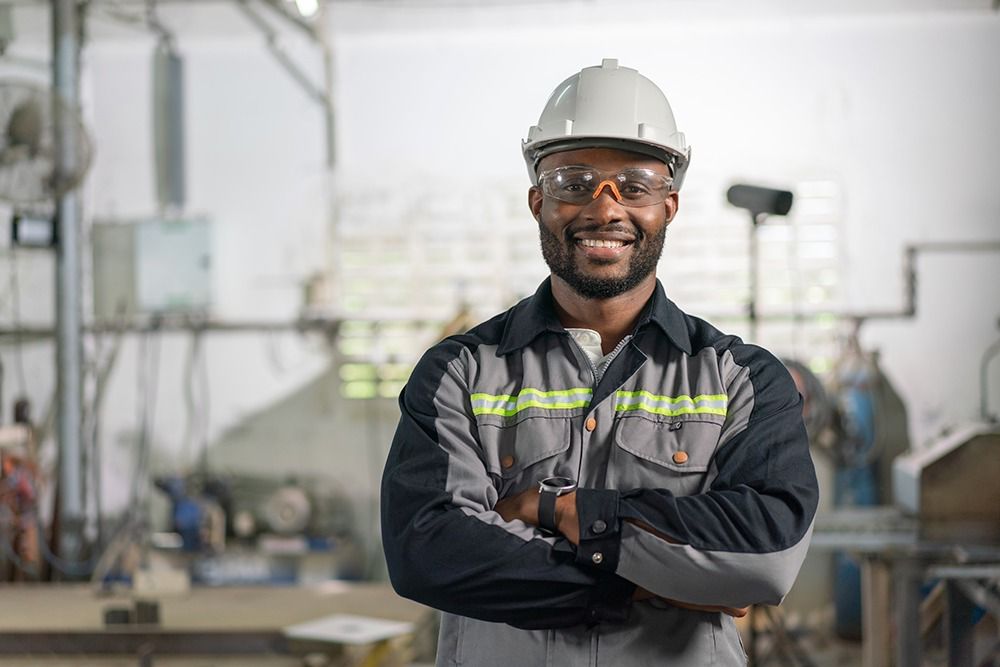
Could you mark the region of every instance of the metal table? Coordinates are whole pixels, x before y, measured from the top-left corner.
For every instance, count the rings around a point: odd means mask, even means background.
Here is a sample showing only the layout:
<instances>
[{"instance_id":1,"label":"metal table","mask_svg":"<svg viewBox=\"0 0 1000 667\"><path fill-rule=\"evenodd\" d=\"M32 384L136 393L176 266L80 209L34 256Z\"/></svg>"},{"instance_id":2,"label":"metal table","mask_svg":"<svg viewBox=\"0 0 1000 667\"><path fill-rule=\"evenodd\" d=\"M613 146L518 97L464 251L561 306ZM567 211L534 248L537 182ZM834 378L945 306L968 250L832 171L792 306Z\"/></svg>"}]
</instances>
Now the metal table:
<instances>
[{"instance_id":1,"label":"metal table","mask_svg":"<svg viewBox=\"0 0 1000 667\"><path fill-rule=\"evenodd\" d=\"M949 663L953 667L973 667L972 644L972 611L978 604L1000 619L1000 598L993 591L992 583L1000 579L1000 545L929 541L920 539L920 523L894 507L873 507L834 511L818 514L812 542L813 549L833 549L854 552L862 558L862 583L863 667L880 667L893 664L903 667L919 665L921 652L920 621L921 588L928 579L946 580L948 612L944 620Z\"/></svg>"}]
</instances>

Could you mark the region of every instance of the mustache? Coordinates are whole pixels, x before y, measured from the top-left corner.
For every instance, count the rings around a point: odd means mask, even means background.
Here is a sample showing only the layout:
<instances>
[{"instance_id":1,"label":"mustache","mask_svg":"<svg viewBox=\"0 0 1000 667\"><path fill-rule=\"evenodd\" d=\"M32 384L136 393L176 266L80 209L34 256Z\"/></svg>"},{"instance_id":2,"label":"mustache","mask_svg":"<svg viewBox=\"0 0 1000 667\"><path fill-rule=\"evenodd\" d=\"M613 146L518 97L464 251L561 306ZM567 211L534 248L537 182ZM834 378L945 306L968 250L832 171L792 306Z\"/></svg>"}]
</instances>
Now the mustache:
<instances>
[{"instance_id":1,"label":"mustache","mask_svg":"<svg viewBox=\"0 0 1000 667\"><path fill-rule=\"evenodd\" d=\"M634 237L637 242L641 241L645 238L645 234L637 227L627 224L614 223L610 224L589 224L569 225L563 232L564 241L571 242L576 234L591 232L620 233L626 234Z\"/></svg>"}]
</instances>

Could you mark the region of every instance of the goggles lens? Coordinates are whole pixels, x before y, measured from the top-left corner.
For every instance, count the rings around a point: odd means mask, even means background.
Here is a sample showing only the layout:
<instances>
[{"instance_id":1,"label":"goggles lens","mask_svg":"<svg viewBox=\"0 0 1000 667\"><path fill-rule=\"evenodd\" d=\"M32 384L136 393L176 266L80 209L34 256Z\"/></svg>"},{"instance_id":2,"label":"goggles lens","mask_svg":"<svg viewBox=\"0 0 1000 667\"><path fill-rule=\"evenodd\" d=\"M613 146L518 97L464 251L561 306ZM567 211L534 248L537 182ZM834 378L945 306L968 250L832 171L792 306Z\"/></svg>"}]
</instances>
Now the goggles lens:
<instances>
[{"instance_id":1,"label":"goggles lens","mask_svg":"<svg viewBox=\"0 0 1000 667\"><path fill-rule=\"evenodd\" d=\"M642 207L663 203L670 191L672 179L649 169L627 169L615 174L609 174L584 166L564 166L542 172L539 176L539 182L544 194L564 202L576 205L585 205L600 196L602 191L606 191L622 205L633 207Z\"/></svg>"}]
</instances>

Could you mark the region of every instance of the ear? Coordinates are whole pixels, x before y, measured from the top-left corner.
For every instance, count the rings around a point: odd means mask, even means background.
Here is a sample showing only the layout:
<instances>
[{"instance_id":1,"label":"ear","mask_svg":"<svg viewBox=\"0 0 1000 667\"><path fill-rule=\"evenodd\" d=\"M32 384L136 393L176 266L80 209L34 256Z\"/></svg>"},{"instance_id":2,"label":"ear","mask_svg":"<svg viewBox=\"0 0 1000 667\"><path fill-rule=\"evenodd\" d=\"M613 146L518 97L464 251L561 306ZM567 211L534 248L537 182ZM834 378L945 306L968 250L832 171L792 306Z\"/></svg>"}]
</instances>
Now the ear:
<instances>
[{"instance_id":1,"label":"ear","mask_svg":"<svg viewBox=\"0 0 1000 667\"><path fill-rule=\"evenodd\" d=\"M666 217L666 224L669 225L674 218L677 212L679 204L679 196L677 191L671 191L664 202Z\"/></svg>"},{"instance_id":2,"label":"ear","mask_svg":"<svg viewBox=\"0 0 1000 667\"><path fill-rule=\"evenodd\" d=\"M541 210L543 199L543 194L541 190L538 186L531 186L528 191L528 204L534 218L539 222L541 221Z\"/></svg>"}]
</instances>

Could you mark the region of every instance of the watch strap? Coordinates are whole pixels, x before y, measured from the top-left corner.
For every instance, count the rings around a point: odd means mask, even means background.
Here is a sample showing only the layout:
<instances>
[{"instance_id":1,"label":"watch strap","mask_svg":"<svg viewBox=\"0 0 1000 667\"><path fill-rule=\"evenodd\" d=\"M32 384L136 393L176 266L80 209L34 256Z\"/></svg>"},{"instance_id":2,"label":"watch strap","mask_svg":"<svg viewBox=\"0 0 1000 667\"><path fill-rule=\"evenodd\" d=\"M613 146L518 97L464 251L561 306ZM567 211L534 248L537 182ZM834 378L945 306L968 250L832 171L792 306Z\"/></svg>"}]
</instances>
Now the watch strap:
<instances>
[{"instance_id":1,"label":"watch strap","mask_svg":"<svg viewBox=\"0 0 1000 667\"><path fill-rule=\"evenodd\" d=\"M538 517L539 527L550 532L557 532L556 527L555 510L557 494L551 491L540 491L538 510Z\"/></svg>"}]
</instances>

